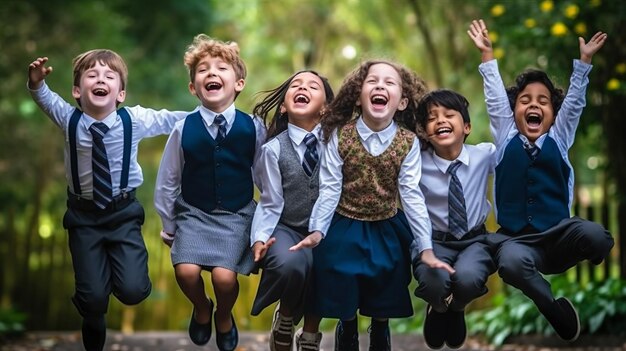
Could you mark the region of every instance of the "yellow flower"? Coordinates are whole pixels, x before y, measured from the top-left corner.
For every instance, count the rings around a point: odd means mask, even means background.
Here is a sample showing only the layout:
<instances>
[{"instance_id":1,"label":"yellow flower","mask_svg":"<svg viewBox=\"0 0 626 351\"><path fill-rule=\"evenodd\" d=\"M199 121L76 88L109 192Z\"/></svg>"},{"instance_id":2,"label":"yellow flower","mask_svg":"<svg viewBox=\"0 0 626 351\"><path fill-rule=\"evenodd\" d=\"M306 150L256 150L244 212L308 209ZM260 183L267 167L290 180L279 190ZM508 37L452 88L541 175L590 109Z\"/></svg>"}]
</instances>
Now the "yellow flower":
<instances>
[{"instance_id":1,"label":"yellow flower","mask_svg":"<svg viewBox=\"0 0 626 351\"><path fill-rule=\"evenodd\" d=\"M623 62L616 65L615 70L617 73L622 74L626 73L626 63Z\"/></svg>"},{"instance_id":2,"label":"yellow flower","mask_svg":"<svg viewBox=\"0 0 626 351\"><path fill-rule=\"evenodd\" d=\"M491 30L488 34L489 38L493 44L497 42L499 37L498 33L494 31L492 33Z\"/></svg>"},{"instance_id":3,"label":"yellow flower","mask_svg":"<svg viewBox=\"0 0 626 351\"><path fill-rule=\"evenodd\" d=\"M620 88L620 81L614 77L607 82L607 90L616 90Z\"/></svg>"},{"instance_id":4,"label":"yellow flower","mask_svg":"<svg viewBox=\"0 0 626 351\"><path fill-rule=\"evenodd\" d=\"M501 4L495 4L491 9L491 14L493 17L497 17L502 15L505 11L505 7Z\"/></svg>"},{"instance_id":5,"label":"yellow flower","mask_svg":"<svg viewBox=\"0 0 626 351\"><path fill-rule=\"evenodd\" d=\"M591 7L597 7L601 5L602 1L600 0L591 0L590 5L591 3Z\"/></svg>"},{"instance_id":6,"label":"yellow flower","mask_svg":"<svg viewBox=\"0 0 626 351\"><path fill-rule=\"evenodd\" d=\"M540 7L541 11L544 12L550 12L554 8L554 4L553 1L549 0L544 0L546 1L541 2Z\"/></svg>"},{"instance_id":7,"label":"yellow flower","mask_svg":"<svg viewBox=\"0 0 626 351\"><path fill-rule=\"evenodd\" d=\"M568 18L572 19L576 17L579 13L579 9L580 10L578 6L574 4L571 4L567 6L564 11L564 15Z\"/></svg>"},{"instance_id":8,"label":"yellow flower","mask_svg":"<svg viewBox=\"0 0 626 351\"><path fill-rule=\"evenodd\" d=\"M574 27L574 32L578 34L579 35L583 35L587 33L587 28L585 23L581 22L578 22Z\"/></svg>"},{"instance_id":9,"label":"yellow flower","mask_svg":"<svg viewBox=\"0 0 626 351\"><path fill-rule=\"evenodd\" d=\"M525 27L530 28L534 28L536 25L536 20L532 18L529 18L524 21L524 23Z\"/></svg>"},{"instance_id":10,"label":"yellow flower","mask_svg":"<svg viewBox=\"0 0 626 351\"><path fill-rule=\"evenodd\" d=\"M556 22L551 28L551 34L555 36L560 37L566 35L568 32L568 28L561 22Z\"/></svg>"},{"instance_id":11,"label":"yellow flower","mask_svg":"<svg viewBox=\"0 0 626 351\"><path fill-rule=\"evenodd\" d=\"M497 59L501 59L505 55L505 51L501 48L495 48L493 52L495 58Z\"/></svg>"}]
</instances>

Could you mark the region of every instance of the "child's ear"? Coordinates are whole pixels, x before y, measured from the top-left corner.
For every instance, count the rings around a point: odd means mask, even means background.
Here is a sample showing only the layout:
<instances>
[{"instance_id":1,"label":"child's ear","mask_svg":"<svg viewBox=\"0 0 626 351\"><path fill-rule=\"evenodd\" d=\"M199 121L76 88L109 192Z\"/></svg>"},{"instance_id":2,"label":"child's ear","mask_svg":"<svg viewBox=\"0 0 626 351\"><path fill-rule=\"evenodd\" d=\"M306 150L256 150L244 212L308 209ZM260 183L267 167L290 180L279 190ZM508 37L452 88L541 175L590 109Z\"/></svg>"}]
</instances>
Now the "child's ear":
<instances>
[{"instance_id":1,"label":"child's ear","mask_svg":"<svg viewBox=\"0 0 626 351\"><path fill-rule=\"evenodd\" d=\"M189 82L189 86L188 87L191 94L195 96L196 94L195 86L194 86L193 82Z\"/></svg>"},{"instance_id":2,"label":"child's ear","mask_svg":"<svg viewBox=\"0 0 626 351\"><path fill-rule=\"evenodd\" d=\"M76 86L73 86L72 90L72 94L73 98L77 100L80 99L81 94L80 93L80 87Z\"/></svg>"},{"instance_id":3,"label":"child's ear","mask_svg":"<svg viewBox=\"0 0 626 351\"><path fill-rule=\"evenodd\" d=\"M121 103L125 101L126 94L125 90L121 90L118 94L117 101L119 103Z\"/></svg>"},{"instance_id":4,"label":"child's ear","mask_svg":"<svg viewBox=\"0 0 626 351\"><path fill-rule=\"evenodd\" d=\"M408 98L402 98L399 103L397 110L402 111L404 111L408 105Z\"/></svg>"},{"instance_id":5,"label":"child's ear","mask_svg":"<svg viewBox=\"0 0 626 351\"><path fill-rule=\"evenodd\" d=\"M464 124L464 128L463 130L465 135L468 136L470 134L471 130L471 123L467 122L465 123Z\"/></svg>"},{"instance_id":6,"label":"child's ear","mask_svg":"<svg viewBox=\"0 0 626 351\"><path fill-rule=\"evenodd\" d=\"M280 108L280 112L281 114L285 114L287 111L284 105L284 103L281 103Z\"/></svg>"},{"instance_id":7,"label":"child's ear","mask_svg":"<svg viewBox=\"0 0 626 351\"><path fill-rule=\"evenodd\" d=\"M245 86L245 80L243 79L238 79L235 83L235 91L237 92L241 92Z\"/></svg>"}]
</instances>

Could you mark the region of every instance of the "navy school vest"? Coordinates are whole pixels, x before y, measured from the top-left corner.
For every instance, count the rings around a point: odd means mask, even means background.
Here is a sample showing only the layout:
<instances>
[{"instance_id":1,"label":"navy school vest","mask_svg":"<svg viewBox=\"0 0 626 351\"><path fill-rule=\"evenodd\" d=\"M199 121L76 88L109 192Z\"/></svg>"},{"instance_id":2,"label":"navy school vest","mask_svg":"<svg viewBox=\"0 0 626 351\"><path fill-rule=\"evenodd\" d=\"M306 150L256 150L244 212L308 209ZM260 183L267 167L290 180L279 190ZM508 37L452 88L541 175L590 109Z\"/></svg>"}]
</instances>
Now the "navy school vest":
<instances>
[{"instance_id":1,"label":"navy school vest","mask_svg":"<svg viewBox=\"0 0 626 351\"><path fill-rule=\"evenodd\" d=\"M569 218L569 191L568 182L571 170L563 159L556 143L551 137L547 137L537 157L533 162L524 148L522 140L516 135L506 147L502 160L496 167L496 200L498 223L501 227L512 234L518 233L529 224L539 232L545 231L565 218Z\"/></svg>"},{"instance_id":2,"label":"navy school vest","mask_svg":"<svg viewBox=\"0 0 626 351\"><path fill-rule=\"evenodd\" d=\"M218 144L208 131L199 112L194 113L187 116L183 127L181 145L184 155L185 162L182 174L181 190L183 198L187 203L208 213L217 208L222 208L234 213L249 203L253 197L253 182L251 169L253 162L256 146L256 130L253 120L246 114L237 110L233 125L225 138Z\"/></svg>"},{"instance_id":3,"label":"navy school vest","mask_svg":"<svg viewBox=\"0 0 626 351\"><path fill-rule=\"evenodd\" d=\"M125 192L128 185L132 136L132 126L130 116L126 108L122 107L117 110L117 114L122 119L124 138L123 151L122 170L120 180L120 188L121 192ZM76 131L78 123L83 112L77 108L75 108L68 125L68 136L70 152L70 164L74 194L80 196L82 192L80 184L77 165L77 146L76 148L77 135Z\"/></svg>"}]
</instances>

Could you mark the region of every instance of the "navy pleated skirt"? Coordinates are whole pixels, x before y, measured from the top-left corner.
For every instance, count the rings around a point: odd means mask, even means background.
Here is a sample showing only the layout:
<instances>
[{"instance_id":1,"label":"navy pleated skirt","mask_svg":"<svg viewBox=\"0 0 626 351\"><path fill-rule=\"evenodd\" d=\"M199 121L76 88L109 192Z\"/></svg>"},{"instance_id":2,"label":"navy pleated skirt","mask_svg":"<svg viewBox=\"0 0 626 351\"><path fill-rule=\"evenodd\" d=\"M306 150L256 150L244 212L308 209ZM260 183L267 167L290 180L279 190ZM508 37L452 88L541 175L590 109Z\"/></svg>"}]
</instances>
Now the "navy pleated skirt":
<instances>
[{"instance_id":1,"label":"navy pleated skirt","mask_svg":"<svg viewBox=\"0 0 626 351\"><path fill-rule=\"evenodd\" d=\"M408 317L413 314L410 294L408 288L411 278L410 244L412 237L408 223L402 211L398 211L394 217L379 221L362 221L348 218L336 213L326 236L313 251L314 258L312 280L312 288L308 299L310 312L324 318L351 319L358 311L361 315L379 318L393 318Z\"/></svg>"}]
</instances>

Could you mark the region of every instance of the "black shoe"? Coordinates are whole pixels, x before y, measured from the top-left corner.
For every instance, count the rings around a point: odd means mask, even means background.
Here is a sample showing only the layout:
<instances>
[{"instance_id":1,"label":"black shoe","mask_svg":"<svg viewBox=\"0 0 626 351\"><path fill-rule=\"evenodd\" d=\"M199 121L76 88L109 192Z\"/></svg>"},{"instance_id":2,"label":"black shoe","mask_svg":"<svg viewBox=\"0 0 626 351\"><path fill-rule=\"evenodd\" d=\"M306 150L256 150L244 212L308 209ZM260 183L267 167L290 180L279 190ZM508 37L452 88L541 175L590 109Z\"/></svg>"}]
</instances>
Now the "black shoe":
<instances>
[{"instance_id":1,"label":"black shoe","mask_svg":"<svg viewBox=\"0 0 626 351\"><path fill-rule=\"evenodd\" d=\"M195 344L200 346L204 345L208 343L211 337L212 331L212 321L211 317L208 323L202 324L198 323L195 319L195 307L192 312L192 313L188 330L191 341ZM209 299L210 305L210 315L212 317L213 304L212 300Z\"/></svg>"},{"instance_id":2,"label":"black shoe","mask_svg":"<svg viewBox=\"0 0 626 351\"><path fill-rule=\"evenodd\" d=\"M236 324L234 318L231 313L232 326L229 332L223 333L216 331L216 342L217 346L220 351L234 351L238 344L238 332Z\"/></svg>"},{"instance_id":3,"label":"black shoe","mask_svg":"<svg viewBox=\"0 0 626 351\"><path fill-rule=\"evenodd\" d=\"M448 324L445 340L446 345L450 348L457 349L461 347L465 342L467 335L467 329L466 327L464 311L457 311L449 310L446 312L447 326Z\"/></svg>"},{"instance_id":4,"label":"black shoe","mask_svg":"<svg viewBox=\"0 0 626 351\"><path fill-rule=\"evenodd\" d=\"M580 321L576 309L568 299L561 297L563 298L556 299L547 310L542 312L560 338L569 342L575 341L578 337L580 332Z\"/></svg>"},{"instance_id":5,"label":"black shoe","mask_svg":"<svg viewBox=\"0 0 626 351\"><path fill-rule=\"evenodd\" d=\"M359 351L358 332L350 334L345 334L341 319L337 324L335 331L335 344L334 351Z\"/></svg>"},{"instance_id":6,"label":"black shoe","mask_svg":"<svg viewBox=\"0 0 626 351\"><path fill-rule=\"evenodd\" d=\"M383 327L373 327L373 325L369 326L370 340L369 351L391 351L391 345L390 332L388 324Z\"/></svg>"},{"instance_id":7,"label":"black shoe","mask_svg":"<svg viewBox=\"0 0 626 351\"><path fill-rule=\"evenodd\" d=\"M87 319L83 319L82 328L82 339L85 350L90 351L101 351L103 350L106 338L106 324L104 315L93 318Z\"/></svg>"},{"instance_id":8,"label":"black shoe","mask_svg":"<svg viewBox=\"0 0 626 351\"><path fill-rule=\"evenodd\" d=\"M446 329L448 328L447 323L446 313L441 313L437 312L433 309L431 305L427 305L425 318L424 322L423 331L424 339L428 347L432 349L439 349L443 347L445 341L445 337Z\"/></svg>"}]
</instances>

